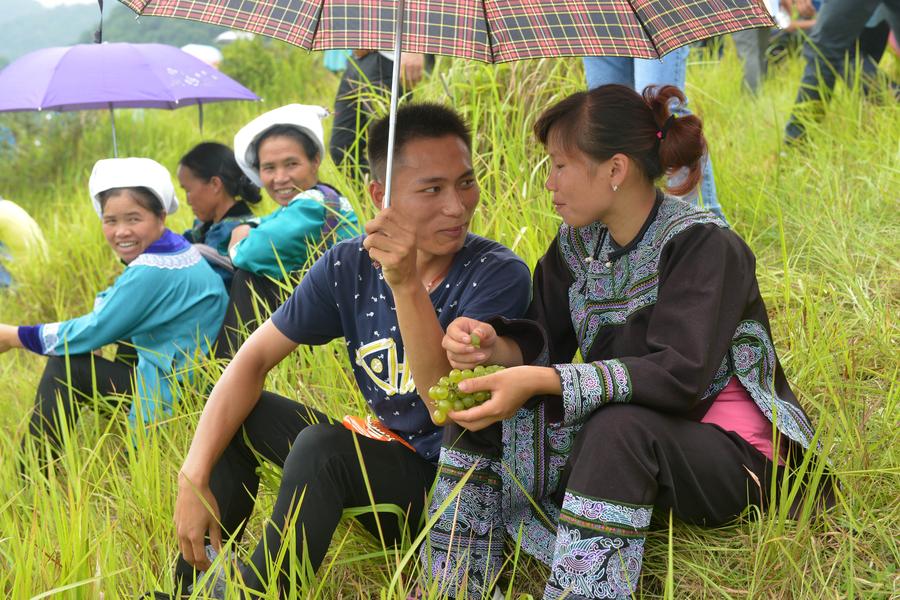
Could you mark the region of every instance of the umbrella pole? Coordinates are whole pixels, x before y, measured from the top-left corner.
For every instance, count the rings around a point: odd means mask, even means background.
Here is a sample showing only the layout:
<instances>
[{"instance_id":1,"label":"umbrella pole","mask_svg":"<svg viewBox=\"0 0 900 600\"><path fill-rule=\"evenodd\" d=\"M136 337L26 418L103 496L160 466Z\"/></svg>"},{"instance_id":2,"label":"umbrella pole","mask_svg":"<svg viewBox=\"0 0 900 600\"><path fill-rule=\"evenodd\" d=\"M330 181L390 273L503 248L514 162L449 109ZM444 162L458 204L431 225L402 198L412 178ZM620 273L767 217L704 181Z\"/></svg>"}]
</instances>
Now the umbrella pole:
<instances>
[{"instance_id":1,"label":"umbrella pole","mask_svg":"<svg viewBox=\"0 0 900 600\"><path fill-rule=\"evenodd\" d=\"M203 131L203 108L202 101L198 101L198 111L199 127L199 131L202 137Z\"/></svg>"},{"instance_id":2,"label":"umbrella pole","mask_svg":"<svg viewBox=\"0 0 900 600\"><path fill-rule=\"evenodd\" d=\"M117 144L116 129L115 125L114 110L111 102L109 108L112 130L112 137L114 156L116 158L118 157L117 148Z\"/></svg>"},{"instance_id":3,"label":"umbrella pole","mask_svg":"<svg viewBox=\"0 0 900 600\"><path fill-rule=\"evenodd\" d=\"M398 0L395 29L394 59L393 63L389 121L389 130L386 172L385 193L383 204L383 208L389 208L391 201L393 174L394 146L396 124L397 108L399 93L402 35L403 31L405 0Z\"/></svg>"}]
</instances>

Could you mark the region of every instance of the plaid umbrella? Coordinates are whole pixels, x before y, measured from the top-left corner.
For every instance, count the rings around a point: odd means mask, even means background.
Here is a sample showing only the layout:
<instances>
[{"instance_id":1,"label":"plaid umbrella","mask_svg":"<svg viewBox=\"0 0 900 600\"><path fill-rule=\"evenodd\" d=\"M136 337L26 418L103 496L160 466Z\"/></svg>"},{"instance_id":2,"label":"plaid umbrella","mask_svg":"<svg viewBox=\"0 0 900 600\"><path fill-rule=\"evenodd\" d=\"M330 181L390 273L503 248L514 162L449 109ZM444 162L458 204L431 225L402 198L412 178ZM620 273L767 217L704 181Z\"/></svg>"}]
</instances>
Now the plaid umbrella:
<instances>
[{"instance_id":1,"label":"plaid umbrella","mask_svg":"<svg viewBox=\"0 0 900 600\"><path fill-rule=\"evenodd\" d=\"M348 48L445 55L494 63L533 58L571 56L623 56L655 59L679 47L702 39L750 28L775 25L761 0L332 0L118 0L139 14L196 20L279 39L311 51ZM393 143L400 61L395 60L392 83L385 205L389 205L392 186Z\"/></svg>"},{"instance_id":2,"label":"plaid umbrella","mask_svg":"<svg viewBox=\"0 0 900 600\"><path fill-rule=\"evenodd\" d=\"M677 48L699 40L744 29L775 25L760 0L406 0L403 51L445 55L494 63L533 58L568 56L625 56L655 59ZM276 38L308 50L352 48L393 51L399 0L119 0L138 14L196 20Z\"/></svg>"}]
</instances>

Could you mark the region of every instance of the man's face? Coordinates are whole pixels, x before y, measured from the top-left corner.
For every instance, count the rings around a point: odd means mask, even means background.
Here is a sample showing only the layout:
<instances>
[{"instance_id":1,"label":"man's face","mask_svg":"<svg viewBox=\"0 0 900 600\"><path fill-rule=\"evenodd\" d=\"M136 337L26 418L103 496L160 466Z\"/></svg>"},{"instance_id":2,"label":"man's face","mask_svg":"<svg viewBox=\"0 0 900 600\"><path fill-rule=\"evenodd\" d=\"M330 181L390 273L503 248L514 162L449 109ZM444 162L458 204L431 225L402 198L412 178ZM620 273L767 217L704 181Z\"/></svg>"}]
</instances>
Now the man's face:
<instances>
[{"instance_id":1,"label":"man's face","mask_svg":"<svg viewBox=\"0 0 900 600\"><path fill-rule=\"evenodd\" d=\"M467 235L472 215L479 201L479 190L472 166L471 154L462 139L453 134L437 138L419 138L406 143L399 154L395 156L393 186L391 206L406 219L416 229L418 250L433 255L443 255L454 254L461 249ZM372 192L375 203L380 209L384 185L375 181Z\"/></svg>"}]
</instances>

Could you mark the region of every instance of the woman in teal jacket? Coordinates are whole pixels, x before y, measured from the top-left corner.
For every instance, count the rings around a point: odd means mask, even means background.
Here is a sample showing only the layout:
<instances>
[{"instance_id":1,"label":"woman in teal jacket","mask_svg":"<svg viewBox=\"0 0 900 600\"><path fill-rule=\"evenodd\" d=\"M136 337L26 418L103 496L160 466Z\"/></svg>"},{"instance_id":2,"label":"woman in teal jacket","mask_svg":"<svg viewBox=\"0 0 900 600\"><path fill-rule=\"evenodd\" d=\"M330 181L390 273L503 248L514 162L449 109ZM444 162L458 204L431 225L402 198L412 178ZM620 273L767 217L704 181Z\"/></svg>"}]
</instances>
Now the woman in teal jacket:
<instances>
[{"instance_id":1,"label":"woman in teal jacket","mask_svg":"<svg viewBox=\"0 0 900 600\"><path fill-rule=\"evenodd\" d=\"M187 375L194 360L206 354L211 340L221 325L228 297L221 279L185 239L165 228L165 217L178 209L170 176L164 167L147 158L104 159L95 164L90 180L90 190L95 208L102 219L105 239L127 267L111 286L97 296L90 314L61 322L17 327L0 324L0 353L16 347L51 356L40 381L29 429L30 436L49 439L53 448L61 447L61 425L71 425L78 419L77 404L98 395L115 397L119 402L130 402L129 422L133 425L147 424L169 414L178 397L179 385ZM110 361L92 353L118 340L130 340L137 354L137 365Z\"/></svg>"},{"instance_id":2,"label":"woman in teal jacket","mask_svg":"<svg viewBox=\"0 0 900 600\"><path fill-rule=\"evenodd\" d=\"M284 285L289 275L304 268L336 241L359 235L358 220L348 200L333 187L318 180L318 171L325 150L321 120L328 113L323 107L291 104L270 111L254 119L236 134L234 142L237 163L251 181L263 188L280 207L274 212L258 220L236 227L232 233L229 252L236 270L230 292L230 303L217 344L217 357L231 357L243 341L242 331L252 332L278 306L291 288Z\"/></svg>"}]
</instances>

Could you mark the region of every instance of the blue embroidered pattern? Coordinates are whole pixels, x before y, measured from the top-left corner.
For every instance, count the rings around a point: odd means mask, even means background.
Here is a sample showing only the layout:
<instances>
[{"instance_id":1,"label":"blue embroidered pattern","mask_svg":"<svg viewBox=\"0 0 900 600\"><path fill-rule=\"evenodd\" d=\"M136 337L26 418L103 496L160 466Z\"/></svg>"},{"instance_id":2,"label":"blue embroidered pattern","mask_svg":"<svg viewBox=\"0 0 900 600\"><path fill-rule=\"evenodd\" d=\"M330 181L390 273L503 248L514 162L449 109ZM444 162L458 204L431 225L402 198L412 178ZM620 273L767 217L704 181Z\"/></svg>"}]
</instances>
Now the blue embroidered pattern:
<instances>
[{"instance_id":1,"label":"blue embroidered pattern","mask_svg":"<svg viewBox=\"0 0 900 600\"><path fill-rule=\"evenodd\" d=\"M652 506L630 505L610 502L585 496L567 491L564 497L562 508L562 512L579 517L588 521L606 524L612 524L634 530L640 530L645 529L649 526L652 513Z\"/></svg>"},{"instance_id":2,"label":"blue embroidered pattern","mask_svg":"<svg viewBox=\"0 0 900 600\"><path fill-rule=\"evenodd\" d=\"M763 413L783 434L808 449L814 436L813 427L801 409L793 404L778 397L775 389L776 355L773 343L763 325L757 321L747 320L740 322L732 339L731 356L735 374Z\"/></svg>"},{"instance_id":3,"label":"blue embroidered pattern","mask_svg":"<svg viewBox=\"0 0 900 600\"><path fill-rule=\"evenodd\" d=\"M563 423L569 425L587 420L596 409L608 402L626 403L630 400L632 389L630 377L627 369L621 361L613 359L590 363L558 364L553 366L560 376L564 411Z\"/></svg>"},{"instance_id":4,"label":"blue embroidered pattern","mask_svg":"<svg viewBox=\"0 0 900 600\"><path fill-rule=\"evenodd\" d=\"M440 467L429 512L433 516L444 501L452 495L454 487L467 475L467 480L435 523L425 544L420 549L420 562L430 568L431 577L441 582L442 591L454 599L463 588L470 598L480 598L488 590L501 564L504 539L500 508L500 482L498 461L457 449L441 448Z\"/></svg>"},{"instance_id":5,"label":"blue embroidered pattern","mask_svg":"<svg viewBox=\"0 0 900 600\"><path fill-rule=\"evenodd\" d=\"M698 224L711 223L726 227L715 215L674 198L666 197L661 204L657 215L634 250L612 263L604 259L614 251L609 235L601 235L606 227L598 222L578 229L562 224L559 234L559 248L563 261L569 268L574 281L569 290L570 313L582 355L587 356L597 334L602 327L624 323L631 314L656 302L658 294L659 262L662 248L675 236L690 227ZM597 253L596 245L602 238L602 245ZM593 256L600 256L600 260L593 260Z\"/></svg>"},{"instance_id":6,"label":"blue embroidered pattern","mask_svg":"<svg viewBox=\"0 0 900 600\"><path fill-rule=\"evenodd\" d=\"M650 523L653 506L631 505L592 498L567 491L564 497L551 571L545 591L544 598L629 598L636 588L641 568L646 530Z\"/></svg>"}]
</instances>

